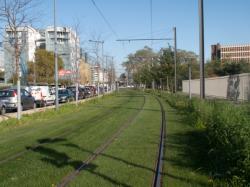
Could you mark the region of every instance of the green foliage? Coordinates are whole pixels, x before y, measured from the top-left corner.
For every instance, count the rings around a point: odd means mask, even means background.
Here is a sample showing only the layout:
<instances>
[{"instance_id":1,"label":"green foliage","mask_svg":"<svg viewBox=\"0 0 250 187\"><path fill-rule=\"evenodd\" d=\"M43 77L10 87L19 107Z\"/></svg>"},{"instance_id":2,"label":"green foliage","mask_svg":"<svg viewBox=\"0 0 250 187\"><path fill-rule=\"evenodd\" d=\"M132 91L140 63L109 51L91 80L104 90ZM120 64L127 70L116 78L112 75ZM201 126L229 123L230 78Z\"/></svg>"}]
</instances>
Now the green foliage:
<instances>
[{"instance_id":1,"label":"green foliage","mask_svg":"<svg viewBox=\"0 0 250 187\"><path fill-rule=\"evenodd\" d=\"M250 180L250 140L249 136L250 130L249 114L247 112L249 106L237 106L231 103L220 101L202 101L198 99L193 99L190 101L186 96L169 94L164 96L169 104L179 110L185 112L187 119L186 121L197 128L204 128L206 131L207 140L209 145L209 150L206 152L209 159L209 164L215 178L220 177L225 178L233 184L239 184L236 186L247 185Z\"/></svg>"},{"instance_id":2,"label":"green foliage","mask_svg":"<svg viewBox=\"0 0 250 187\"><path fill-rule=\"evenodd\" d=\"M124 62L123 65L130 76L136 84L145 83L147 87L151 87L151 82L155 80L156 86L160 86L160 84L164 84L162 85L169 90L173 90L174 84L174 51L170 48L162 48L159 52L155 52L150 48L144 46L144 49L136 51L135 53L128 56L128 61ZM181 83L183 79L188 79L188 64L191 64L192 70L192 78L198 78L199 74L199 65L197 61L197 56L195 53L183 50L178 50L177 61L177 70L178 72L177 77L178 89L181 89Z\"/></svg>"},{"instance_id":3,"label":"green foliage","mask_svg":"<svg viewBox=\"0 0 250 187\"><path fill-rule=\"evenodd\" d=\"M233 62L227 61L223 62L219 61L214 61L206 63L206 69L205 67L207 77L222 76L232 75L244 73L249 73L250 71L250 64L244 61L238 62Z\"/></svg>"},{"instance_id":4,"label":"green foliage","mask_svg":"<svg viewBox=\"0 0 250 187\"><path fill-rule=\"evenodd\" d=\"M55 68L54 67L54 53L52 52L47 51L43 49L37 49L35 55L35 62L28 62L28 80L29 82L33 82L34 78L36 78L36 82L42 83L46 83L50 84L54 83ZM58 59L58 68L59 70L63 68L63 62L61 58L59 56Z\"/></svg>"}]
</instances>

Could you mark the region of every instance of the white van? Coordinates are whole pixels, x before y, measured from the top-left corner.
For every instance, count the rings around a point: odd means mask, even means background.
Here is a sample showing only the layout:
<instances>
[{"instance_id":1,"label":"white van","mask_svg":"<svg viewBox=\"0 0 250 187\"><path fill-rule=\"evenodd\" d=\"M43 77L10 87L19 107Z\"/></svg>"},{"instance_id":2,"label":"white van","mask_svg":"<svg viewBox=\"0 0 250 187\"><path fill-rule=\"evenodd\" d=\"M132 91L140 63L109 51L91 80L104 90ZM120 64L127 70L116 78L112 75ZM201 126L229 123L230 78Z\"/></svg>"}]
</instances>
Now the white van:
<instances>
[{"instance_id":1,"label":"white van","mask_svg":"<svg viewBox=\"0 0 250 187\"><path fill-rule=\"evenodd\" d=\"M26 88L31 94L35 99L35 101L38 106L42 106L53 105L55 102L55 95L51 94L50 91L49 86L30 86Z\"/></svg>"}]
</instances>

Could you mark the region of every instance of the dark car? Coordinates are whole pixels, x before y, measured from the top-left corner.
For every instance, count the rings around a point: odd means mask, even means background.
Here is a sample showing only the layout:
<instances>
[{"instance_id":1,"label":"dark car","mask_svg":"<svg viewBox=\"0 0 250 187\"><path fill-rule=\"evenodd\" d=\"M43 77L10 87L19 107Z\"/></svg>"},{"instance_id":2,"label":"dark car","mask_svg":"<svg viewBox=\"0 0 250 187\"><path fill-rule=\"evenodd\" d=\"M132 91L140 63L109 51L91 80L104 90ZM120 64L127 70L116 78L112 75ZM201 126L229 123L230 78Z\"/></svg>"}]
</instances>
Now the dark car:
<instances>
[{"instance_id":1,"label":"dark car","mask_svg":"<svg viewBox=\"0 0 250 187\"><path fill-rule=\"evenodd\" d=\"M93 96L90 88L89 87L86 87L82 88L85 94L86 98L92 97Z\"/></svg>"},{"instance_id":2,"label":"dark car","mask_svg":"<svg viewBox=\"0 0 250 187\"><path fill-rule=\"evenodd\" d=\"M84 89L83 91L81 87L78 87L78 99L85 99L85 94ZM71 86L66 88L70 90L73 92L75 100L76 98L76 87L75 86Z\"/></svg>"},{"instance_id":3,"label":"dark car","mask_svg":"<svg viewBox=\"0 0 250 187\"><path fill-rule=\"evenodd\" d=\"M72 101L76 100L75 99L74 93L69 89L59 89L58 94L59 99L59 103L64 103Z\"/></svg>"},{"instance_id":4,"label":"dark car","mask_svg":"<svg viewBox=\"0 0 250 187\"><path fill-rule=\"evenodd\" d=\"M17 89L9 89L5 90L1 90L0 93L0 100L5 103L6 110L17 110ZM25 89L21 89L21 104L22 110L24 110L36 108L36 105L34 97L26 90Z\"/></svg>"},{"instance_id":5,"label":"dark car","mask_svg":"<svg viewBox=\"0 0 250 187\"><path fill-rule=\"evenodd\" d=\"M88 88L86 89L90 91L90 96L92 97L96 95L97 93L96 92L96 88L93 86L87 86L84 88Z\"/></svg>"}]
</instances>

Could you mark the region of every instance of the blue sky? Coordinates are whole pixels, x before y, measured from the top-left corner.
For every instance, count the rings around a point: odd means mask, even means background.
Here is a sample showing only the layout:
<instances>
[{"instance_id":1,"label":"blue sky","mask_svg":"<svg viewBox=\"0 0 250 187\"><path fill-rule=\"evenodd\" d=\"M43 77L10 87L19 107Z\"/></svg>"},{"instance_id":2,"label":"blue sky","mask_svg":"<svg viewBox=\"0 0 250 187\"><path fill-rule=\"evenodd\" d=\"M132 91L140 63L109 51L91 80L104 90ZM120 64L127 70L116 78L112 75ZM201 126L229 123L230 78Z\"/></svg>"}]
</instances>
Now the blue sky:
<instances>
[{"instance_id":1,"label":"blue sky","mask_svg":"<svg viewBox=\"0 0 250 187\"><path fill-rule=\"evenodd\" d=\"M57 21L59 26L74 26L77 19L80 21L81 28L80 29L83 46L87 51L92 46L87 41L98 37L105 41L104 48L105 54L111 55L115 57L117 67L119 72L122 72L120 64L125 60L128 54L142 48L146 45L151 46L151 42L121 43L115 41L119 38L141 38L150 37L150 0L94 0L112 26L119 37L115 36L108 26L105 23L95 8L90 0L57 0L58 9ZM250 0L204 0L205 22L205 46L206 58L210 59L210 45L219 42L222 44L243 44L250 43L250 16L249 12L250 4ZM167 37L168 38L173 36L172 30L173 26L177 26L177 42L178 48L193 51L198 54L199 44L198 5L198 0L152 0L153 4L153 38ZM53 23L53 0L42 0L40 8L42 12L41 20L36 25L39 27L50 25ZM159 42L154 42L152 46L154 50L158 50L162 47L166 47L174 44L170 41L161 41Z\"/></svg>"}]
</instances>

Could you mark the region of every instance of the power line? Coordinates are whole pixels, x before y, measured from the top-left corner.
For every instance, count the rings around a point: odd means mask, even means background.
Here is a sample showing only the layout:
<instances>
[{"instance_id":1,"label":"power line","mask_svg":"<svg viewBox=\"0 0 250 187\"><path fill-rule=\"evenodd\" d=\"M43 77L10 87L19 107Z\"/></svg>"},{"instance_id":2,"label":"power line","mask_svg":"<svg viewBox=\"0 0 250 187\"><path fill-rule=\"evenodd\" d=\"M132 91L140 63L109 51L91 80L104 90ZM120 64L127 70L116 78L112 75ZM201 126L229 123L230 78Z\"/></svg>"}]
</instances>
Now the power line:
<instances>
[{"instance_id":1,"label":"power line","mask_svg":"<svg viewBox=\"0 0 250 187\"><path fill-rule=\"evenodd\" d=\"M106 24L115 36L118 37L117 33L116 32L113 28L110 23L106 18L99 7L97 5L94 0L91 0L91 1L96 9L97 9L98 12L101 16Z\"/></svg>"},{"instance_id":2,"label":"power line","mask_svg":"<svg viewBox=\"0 0 250 187\"><path fill-rule=\"evenodd\" d=\"M115 41L121 42L125 42L125 41L129 42L134 41L154 41L158 40L156 41L167 40L174 40L171 38L137 38L139 39L135 38L136 39L119 39Z\"/></svg>"}]
</instances>

